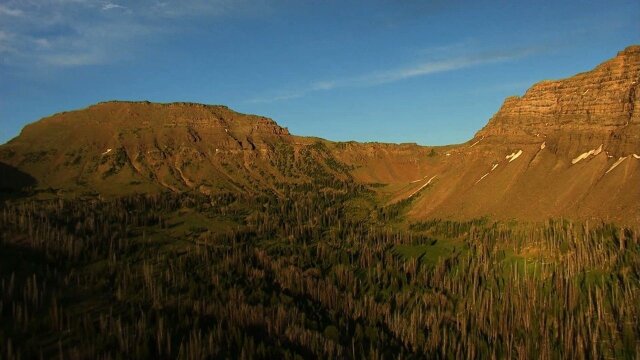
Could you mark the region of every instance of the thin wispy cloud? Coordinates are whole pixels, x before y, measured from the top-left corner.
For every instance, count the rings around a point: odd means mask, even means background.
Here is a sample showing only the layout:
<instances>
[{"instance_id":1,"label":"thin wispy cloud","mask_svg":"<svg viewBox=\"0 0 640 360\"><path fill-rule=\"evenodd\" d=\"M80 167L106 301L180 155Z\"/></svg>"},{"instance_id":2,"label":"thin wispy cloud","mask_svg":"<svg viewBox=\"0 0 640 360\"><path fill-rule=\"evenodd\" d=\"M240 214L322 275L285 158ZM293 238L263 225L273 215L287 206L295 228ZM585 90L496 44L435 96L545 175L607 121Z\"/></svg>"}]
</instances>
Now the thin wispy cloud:
<instances>
[{"instance_id":1,"label":"thin wispy cloud","mask_svg":"<svg viewBox=\"0 0 640 360\"><path fill-rule=\"evenodd\" d=\"M128 8L126 7L118 4L112 3L106 3L102 6L102 10L107 11L111 10L115 10L119 9L121 10L125 10Z\"/></svg>"},{"instance_id":2,"label":"thin wispy cloud","mask_svg":"<svg viewBox=\"0 0 640 360\"><path fill-rule=\"evenodd\" d=\"M224 16L248 7L247 0L232 1L228 0L172 0L168 1L144 0L133 2L94 0L63 0L41 1L9 0L0 5L0 64L19 67L70 67L103 64L120 60L135 55L136 50L146 41L154 36L158 38L170 31L181 31L181 26L172 26L173 22L183 21L191 18Z\"/></svg>"},{"instance_id":3,"label":"thin wispy cloud","mask_svg":"<svg viewBox=\"0 0 640 360\"><path fill-rule=\"evenodd\" d=\"M24 14L22 10L15 8L10 8L4 5L0 4L0 15L4 15L14 17L19 17L23 15Z\"/></svg>"},{"instance_id":4,"label":"thin wispy cloud","mask_svg":"<svg viewBox=\"0 0 640 360\"><path fill-rule=\"evenodd\" d=\"M325 91L340 88L377 86L423 76L488 64L509 61L529 55L536 50L532 48L509 51L500 51L459 56L436 60L431 60L390 69L373 72L352 77L314 82L305 87L291 91L280 92L270 96L256 98L248 101L254 103L266 103L293 99L302 97L314 92Z\"/></svg>"}]
</instances>

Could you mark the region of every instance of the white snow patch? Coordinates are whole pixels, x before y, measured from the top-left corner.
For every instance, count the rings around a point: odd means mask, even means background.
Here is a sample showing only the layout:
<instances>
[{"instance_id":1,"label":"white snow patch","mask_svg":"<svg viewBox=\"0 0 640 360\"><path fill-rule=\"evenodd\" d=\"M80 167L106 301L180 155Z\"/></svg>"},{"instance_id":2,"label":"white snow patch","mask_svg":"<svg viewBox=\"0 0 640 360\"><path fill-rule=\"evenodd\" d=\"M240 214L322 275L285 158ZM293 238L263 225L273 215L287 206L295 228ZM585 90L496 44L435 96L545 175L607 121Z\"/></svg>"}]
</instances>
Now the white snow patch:
<instances>
[{"instance_id":1,"label":"white snow patch","mask_svg":"<svg viewBox=\"0 0 640 360\"><path fill-rule=\"evenodd\" d=\"M416 183L426 179L428 175L425 175L423 178L412 181L409 183Z\"/></svg>"},{"instance_id":2,"label":"white snow patch","mask_svg":"<svg viewBox=\"0 0 640 360\"><path fill-rule=\"evenodd\" d=\"M633 153L633 157L637 159L640 159L640 155L634 154Z\"/></svg>"},{"instance_id":3,"label":"white snow patch","mask_svg":"<svg viewBox=\"0 0 640 360\"><path fill-rule=\"evenodd\" d=\"M603 145L601 144L599 148L595 150L596 151L592 154L595 156L601 153L603 149Z\"/></svg>"},{"instance_id":4,"label":"white snow patch","mask_svg":"<svg viewBox=\"0 0 640 360\"><path fill-rule=\"evenodd\" d=\"M620 157L609 169L605 174L610 172L611 171L615 168L627 158L628 157Z\"/></svg>"},{"instance_id":5,"label":"white snow patch","mask_svg":"<svg viewBox=\"0 0 640 360\"><path fill-rule=\"evenodd\" d=\"M113 150L110 148L108 149L104 152L102 154L103 156L108 154Z\"/></svg>"},{"instance_id":6,"label":"white snow patch","mask_svg":"<svg viewBox=\"0 0 640 360\"><path fill-rule=\"evenodd\" d=\"M544 142L540 145L540 149L543 150L546 146L546 142Z\"/></svg>"},{"instance_id":7,"label":"white snow patch","mask_svg":"<svg viewBox=\"0 0 640 360\"><path fill-rule=\"evenodd\" d=\"M510 163L522 155L523 151L522 150L518 150L518 151L506 156L505 159L508 159Z\"/></svg>"},{"instance_id":8,"label":"white snow patch","mask_svg":"<svg viewBox=\"0 0 640 360\"><path fill-rule=\"evenodd\" d=\"M590 89L587 89L582 95L584 96L585 95L589 92Z\"/></svg>"},{"instance_id":9,"label":"white snow patch","mask_svg":"<svg viewBox=\"0 0 640 360\"><path fill-rule=\"evenodd\" d=\"M601 144L599 148L595 149L593 149L580 155L572 160L572 164L575 164L582 160L587 158L592 155L595 156L601 153L603 149L603 145Z\"/></svg>"},{"instance_id":10,"label":"white snow patch","mask_svg":"<svg viewBox=\"0 0 640 360\"><path fill-rule=\"evenodd\" d=\"M446 156L450 156L451 154L450 153L446 153Z\"/></svg>"},{"instance_id":11,"label":"white snow patch","mask_svg":"<svg viewBox=\"0 0 640 360\"><path fill-rule=\"evenodd\" d=\"M484 135L481 139L472 144L469 148L471 148L478 144L478 143L484 139Z\"/></svg>"},{"instance_id":12,"label":"white snow patch","mask_svg":"<svg viewBox=\"0 0 640 360\"><path fill-rule=\"evenodd\" d=\"M424 184L410 195L409 195L408 199L409 198L413 197L416 194L421 190L430 184L433 179L436 178L437 175L435 175L432 177Z\"/></svg>"},{"instance_id":13,"label":"white snow patch","mask_svg":"<svg viewBox=\"0 0 640 360\"><path fill-rule=\"evenodd\" d=\"M497 163L493 165L491 171L493 171L497 168L499 164Z\"/></svg>"},{"instance_id":14,"label":"white snow patch","mask_svg":"<svg viewBox=\"0 0 640 360\"><path fill-rule=\"evenodd\" d=\"M480 179L476 181L476 184L480 182L482 180L487 176L490 174L488 173L487 173L483 175Z\"/></svg>"}]
</instances>

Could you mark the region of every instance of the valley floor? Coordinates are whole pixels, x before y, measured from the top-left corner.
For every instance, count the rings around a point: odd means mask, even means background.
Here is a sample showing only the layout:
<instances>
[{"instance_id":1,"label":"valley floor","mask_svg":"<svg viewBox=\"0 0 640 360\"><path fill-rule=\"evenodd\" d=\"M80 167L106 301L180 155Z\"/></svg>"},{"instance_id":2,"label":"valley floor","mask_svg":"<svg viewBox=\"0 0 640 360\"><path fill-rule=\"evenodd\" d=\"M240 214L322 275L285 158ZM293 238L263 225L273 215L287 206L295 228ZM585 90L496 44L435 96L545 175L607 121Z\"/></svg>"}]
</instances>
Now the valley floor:
<instances>
[{"instance_id":1,"label":"valley floor","mask_svg":"<svg viewBox=\"0 0 640 360\"><path fill-rule=\"evenodd\" d=\"M5 203L0 220L0 358L32 358L416 358L631 358L640 353L640 240L638 230L609 225L552 220L540 223L493 222L487 219L462 222L436 220L408 223L403 220L411 199L381 208L376 206L370 190L346 181L327 184L284 185L279 189L285 197L162 193L110 199L15 201Z\"/></svg>"}]
</instances>

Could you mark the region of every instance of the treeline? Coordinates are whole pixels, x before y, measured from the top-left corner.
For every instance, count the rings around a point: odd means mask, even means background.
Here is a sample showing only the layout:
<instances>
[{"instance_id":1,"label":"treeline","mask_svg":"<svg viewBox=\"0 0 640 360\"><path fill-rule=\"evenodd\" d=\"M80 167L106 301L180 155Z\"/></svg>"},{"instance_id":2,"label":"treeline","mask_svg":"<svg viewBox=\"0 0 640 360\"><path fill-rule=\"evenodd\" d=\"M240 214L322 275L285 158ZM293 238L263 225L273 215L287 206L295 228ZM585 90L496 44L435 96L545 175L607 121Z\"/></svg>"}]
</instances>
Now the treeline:
<instances>
[{"instance_id":1,"label":"treeline","mask_svg":"<svg viewBox=\"0 0 640 360\"><path fill-rule=\"evenodd\" d=\"M367 191L351 182L325 179L314 184L280 185L281 196L166 194L130 197L105 201L32 201L8 204L2 209L0 256L0 357L9 359L46 358L376 358L633 358L640 353L640 242L638 231L608 225L551 221L544 224L503 224L480 220L466 222L434 221L414 224L401 231L380 222L380 212L373 212L369 219L354 220L345 204ZM188 210L212 219L232 219L234 225L197 231L178 237L170 236L177 215ZM442 256L433 256L444 244L448 246ZM413 255L403 255L399 248L414 250Z\"/></svg>"}]
</instances>

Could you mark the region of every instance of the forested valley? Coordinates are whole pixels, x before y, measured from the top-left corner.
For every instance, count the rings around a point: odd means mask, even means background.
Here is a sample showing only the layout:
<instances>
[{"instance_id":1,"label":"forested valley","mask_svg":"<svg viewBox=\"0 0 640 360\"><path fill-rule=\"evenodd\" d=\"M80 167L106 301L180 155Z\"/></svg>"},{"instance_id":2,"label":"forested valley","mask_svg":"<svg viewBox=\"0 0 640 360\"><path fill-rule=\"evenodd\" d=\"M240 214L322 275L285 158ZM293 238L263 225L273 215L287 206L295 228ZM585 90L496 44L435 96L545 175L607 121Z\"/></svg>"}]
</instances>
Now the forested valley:
<instances>
[{"instance_id":1,"label":"forested valley","mask_svg":"<svg viewBox=\"0 0 640 360\"><path fill-rule=\"evenodd\" d=\"M167 193L106 199L26 200L7 202L1 209L0 276L0 359L52 358L97 359L152 358L280 358L284 359L307 358L632 358L639 354L640 242L637 230L603 223L573 223L562 219L542 223L493 222L487 219L462 222L439 220L409 223L401 219L406 202L384 207L370 203L370 189L348 181L321 179L304 185L281 184L276 195Z\"/></svg>"}]
</instances>

